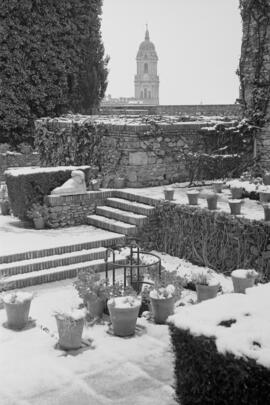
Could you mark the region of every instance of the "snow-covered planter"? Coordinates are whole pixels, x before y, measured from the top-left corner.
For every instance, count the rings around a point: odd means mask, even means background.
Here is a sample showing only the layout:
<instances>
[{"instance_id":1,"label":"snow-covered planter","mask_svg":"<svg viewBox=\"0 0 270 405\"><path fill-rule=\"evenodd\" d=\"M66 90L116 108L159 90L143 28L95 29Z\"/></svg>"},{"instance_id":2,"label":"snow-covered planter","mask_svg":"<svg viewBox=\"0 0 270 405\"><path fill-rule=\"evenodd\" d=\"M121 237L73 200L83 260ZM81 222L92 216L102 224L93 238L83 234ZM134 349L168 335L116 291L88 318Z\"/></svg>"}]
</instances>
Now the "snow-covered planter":
<instances>
[{"instance_id":1,"label":"snow-covered planter","mask_svg":"<svg viewBox=\"0 0 270 405\"><path fill-rule=\"evenodd\" d=\"M218 197L216 193L211 193L207 195L206 198L208 206L208 209L211 210L216 210L217 208L217 203Z\"/></svg>"},{"instance_id":2,"label":"snow-covered planter","mask_svg":"<svg viewBox=\"0 0 270 405\"><path fill-rule=\"evenodd\" d=\"M224 187L224 182L222 181L215 181L213 184L213 190L217 193L222 193L223 185Z\"/></svg>"},{"instance_id":3,"label":"snow-covered planter","mask_svg":"<svg viewBox=\"0 0 270 405\"><path fill-rule=\"evenodd\" d=\"M220 286L219 282L210 274L205 273L201 273L199 274L194 276L193 281L196 287L197 297L197 301L200 302L206 300L211 299L216 297Z\"/></svg>"},{"instance_id":4,"label":"snow-covered planter","mask_svg":"<svg viewBox=\"0 0 270 405\"><path fill-rule=\"evenodd\" d=\"M223 405L227 404L244 405L264 405L270 403L270 328L269 307L270 283L254 289L248 289L246 295L240 294L226 294L219 296L214 300L205 301L197 305L178 308L178 313L168 318L170 331L175 357L176 397L182 405L200 404L209 405Z\"/></svg>"},{"instance_id":5,"label":"snow-covered planter","mask_svg":"<svg viewBox=\"0 0 270 405\"><path fill-rule=\"evenodd\" d=\"M254 286L255 280L258 276L258 274L255 270L251 269L237 269L232 272L231 275L232 280L234 288L234 292L237 293L245 293L246 289Z\"/></svg>"},{"instance_id":6,"label":"snow-covered planter","mask_svg":"<svg viewBox=\"0 0 270 405\"><path fill-rule=\"evenodd\" d=\"M200 192L197 190L189 190L188 189L187 194L189 205L198 205L198 199Z\"/></svg>"},{"instance_id":7,"label":"snow-covered planter","mask_svg":"<svg viewBox=\"0 0 270 405\"><path fill-rule=\"evenodd\" d=\"M229 205L231 210L231 214L234 215L240 215L241 213L241 207L243 203L243 200L239 199L232 199L227 201Z\"/></svg>"},{"instance_id":8,"label":"snow-covered planter","mask_svg":"<svg viewBox=\"0 0 270 405\"><path fill-rule=\"evenodd\" d=\"M6 308L7 320L8 326L13 329L17 329L18 330L23 329L26 325L28 321L31 302L33 298L33 294L31 293L17 291L19 292L15 292L9 293L4 295L3 299L5 310Z\"/></svg>"},{"instance_id":9,"label":"snow-covered planter","mask_svg":"<svg viewBox=\"0 0 270 405\"><path fill-rule=\"evenodd\" d=\"M139 311L141 304L141 299L134 296L123 296L119 297L114 297L109 300L107 304L113 329L114 334L121 337L133 335L135 332L136 324Z\"/></svg>"},{"instance_id":10,"label":"snow-covered planter","mask_svg":"<svg viewBox=\"0 0 270 405\"><path fill-rule=\"evenodd\" d=\"M168 189L164 189L164 196L165 200L172 201L174 197L174 191L176 190L172 189L166 188Z\"/></svg>"},{"instance_id":11,"label":"snow-covered planter","mask_svg":"<svg viewBox=\"0 0 270 405\"><path fill-rule=\"evenodd\" d=\"M58 331L59 337L59 344L61 348L69 350L70 349L76 349L80 348L85 316L86 314L85 309L76 309L68 312L55 312L55 316L57 324Z\"/></svg>"},{"instance_id":12,"label":"snow-covered planter","mask_svg":"<svg viewBox=\"0 0 270 405\"><path fill-rule=\"evenodd\" d=\"M262 204L264 211L265 221L270 221L270 203L264 203L266 204Z\"/></svg>"},{"instance_id":13,"label":"snow-covered planter","mask_svg":"<svg viewBox=\"0 0 270 405\"><path fill-rule=\"evenodd\" d=\"M150 293L151 306L155 323L160 324L164 324L169 316L174 313L175 295L175 289L174 285L170 284L165 287L154 288Z\"/></svg>"}]
</instances>

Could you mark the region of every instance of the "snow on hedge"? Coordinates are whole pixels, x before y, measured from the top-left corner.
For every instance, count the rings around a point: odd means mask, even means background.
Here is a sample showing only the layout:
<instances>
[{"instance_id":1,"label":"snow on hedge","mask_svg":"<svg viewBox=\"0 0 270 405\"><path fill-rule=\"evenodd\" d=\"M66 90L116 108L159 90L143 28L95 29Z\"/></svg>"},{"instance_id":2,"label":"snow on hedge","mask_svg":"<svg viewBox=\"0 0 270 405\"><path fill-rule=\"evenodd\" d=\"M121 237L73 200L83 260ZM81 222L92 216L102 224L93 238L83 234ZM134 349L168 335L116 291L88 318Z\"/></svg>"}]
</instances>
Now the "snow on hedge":
<instances>
[{"instance_id":1,"label":"snow on hedge","mask_svg":"<svg viewBox=\"0 0 270 405\"><path fill-rule=\"evenodd\" d=\"M81 169L82 170L89 168L89 166L85 165L87 166L66 166L46 167L26 167L12 168L8 169L5 171L5 175L9 175L16 176L33 174L40 173L58 172L61 171L69 171Z\"/></svg>"},{"instance_id":2,"label":"snow on hedge","mask_svg":"<svg viewBox=\"0 0 270 405\"><path fill-rule=\"evenodd\" d=\"M259 364L269 368L270 364L270 283L256 287L247 289L246 294L227 294L219 296L212 300L204 301L197 305L186 307L179 307L176 314L169 318L169 322L173 323L176 327L189 331L192 335L197 336L201 335L215 338L217 350L222 354L231 353L238 357L246 357L254 360Z\"/></svg>"}]
</instances>

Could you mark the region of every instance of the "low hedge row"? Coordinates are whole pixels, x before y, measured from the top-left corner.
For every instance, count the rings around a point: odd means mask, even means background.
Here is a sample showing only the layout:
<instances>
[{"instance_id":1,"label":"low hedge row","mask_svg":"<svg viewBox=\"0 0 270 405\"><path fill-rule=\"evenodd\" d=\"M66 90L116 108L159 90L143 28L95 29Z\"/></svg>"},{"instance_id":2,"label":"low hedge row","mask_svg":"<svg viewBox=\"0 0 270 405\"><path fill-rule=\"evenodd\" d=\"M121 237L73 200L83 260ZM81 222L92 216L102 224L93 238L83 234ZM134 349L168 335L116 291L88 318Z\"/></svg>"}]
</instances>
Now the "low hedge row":
<instances>
[{"instance_id":1,"label":"low hedge row","mask_svg":"<svg viewBox=\"0 0 270 405\"><path fill-rule=\"evenodd\" d=\"M80 166L74 167L70 166L68 167L42 168L35 168L31 169L27 168L27 171L16 169L10 169L5 172L5 180L7 184L9 198L13 214L21 219L27 219L27 212L31 207L35 203L43 204L44 197L50 193L55 188L60 186L71 177L71 171L77 169L84 171L87 184L90 178L95 177L97 169L86 166Z\"/></svg>"},{"instance_id":2,"label":"low hedge row","mask_svg":"<svg viewBox=\"0 0 270 405\"><path fill-rule=\"evenodd\" d=\"M214 338L210 338L202 336L193 336L188 331L177 328L174 324L169 324L171 339L175 356L175 385L177 401L182 405L265 405L270 403L270 370L249 359L237 358L232 354L223 355L217 352Z\"/></svg>"},{"instance_id":3,"label":"low hedge row","mask_svg":"<svg viewBox=\"0 0 270 405\"><path fill-rule=\"evenodd\" d=\"M194 207L187 205L177 205L173 203L163 202L156 207L155 213L151 218L149 223L143 227L138 236L142 245L148 249L161 251L177 257L184 258L197 265L209 267L219 272L230 274L232 270L239 268L255 268L264 280L270 280L270 227L269 222L251 220L247 218L237 217L221 211L210 211L206 208Z\"/></svg>"}]
</instances>

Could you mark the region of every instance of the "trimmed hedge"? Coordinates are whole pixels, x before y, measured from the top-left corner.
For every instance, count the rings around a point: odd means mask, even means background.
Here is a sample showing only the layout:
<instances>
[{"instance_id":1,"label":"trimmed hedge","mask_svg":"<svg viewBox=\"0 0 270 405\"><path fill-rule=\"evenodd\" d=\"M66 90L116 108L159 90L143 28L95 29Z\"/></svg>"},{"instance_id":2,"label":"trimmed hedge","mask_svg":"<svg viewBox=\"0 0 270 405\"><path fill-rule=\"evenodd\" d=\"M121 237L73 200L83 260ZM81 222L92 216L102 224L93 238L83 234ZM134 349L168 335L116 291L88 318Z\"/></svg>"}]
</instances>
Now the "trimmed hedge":
<instances>
[{"instance_id":1,"label":"trimmed hedge","mask_svg":"<svg viewBox=\"0 0 270 405\"><path fill-rule=\"evenodd\" d=\"M269 222L260 221L239 217L220 211L211 212L206 208L194 207L187 205L178 205L168 202L163 202L158 205L154 214L151 218L149 224L144 226L139 235L139 239L145 248L165 252L173 256L184 258L197 265L209 267L218 272L229 273L236 268L255 268L264 280L270 280L270 227Z\"/></svg>"},{"instance_id":2,"label":"trimmed hedge","mask_svg":"<svg viewBox=\"0 0 270 405\"><path fill-rule=\"evenodd\" d=\"M209 338L202 336L193 336L188 331L177 328L173 324L169 324L171 339L175 356L175 371L176 393L177 399L181 405L265 405L270 403L270 370L249 359L237 358L232 354L223 355L217 352L214 338Z\"/></svg>"},{"instance_id":3,"label":"trimmed hedge","mask_svg":"<svg viewBox=\"0 0 270 405\"><path fill-rule=\"evenodd\" d=\"M5 174L5 178L7 185L9 198L13 214L21 219L27 219L27 212L31 207L33 203L38 203L43 204L44 197L50 193L55 188L60 186L71 177L71 171L77 169L84 171L87 185L89 183L89 179L94 176L97 170L96 168L91 168L88 166L70 166L66 168L62 167L54 168L54 171L46 171L46 168L42 169L43 168L32 169L32 173L15 175L16 170L8 170Z\"/></svg>"}]
</instances>

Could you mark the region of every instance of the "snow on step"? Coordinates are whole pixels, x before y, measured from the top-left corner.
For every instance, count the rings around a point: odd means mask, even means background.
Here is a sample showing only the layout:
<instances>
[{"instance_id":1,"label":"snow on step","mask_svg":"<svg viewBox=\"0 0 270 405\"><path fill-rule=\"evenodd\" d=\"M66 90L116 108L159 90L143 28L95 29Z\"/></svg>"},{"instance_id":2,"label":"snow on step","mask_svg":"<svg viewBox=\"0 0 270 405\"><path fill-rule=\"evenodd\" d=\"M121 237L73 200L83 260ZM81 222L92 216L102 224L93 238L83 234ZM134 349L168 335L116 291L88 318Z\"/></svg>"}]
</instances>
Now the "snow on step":
<instances>
[{"instance_id":1,"label":"snow on step","mask_svg":"<svg viewBox=\"0 0 270 405\"><path fill-rule=\"evenodd\" d=\"M102 238L96 238L96 229L91 234L91 231L89 235L88 240L83 240L78 243L70 244L69 245L57 244L41 249L28 251L27 250L20 252L21 251L16 252L16 250L11 254L0 255L0 264L8 263L12 263L12 262L38 258L45 257L78 251L85 249L92 249L100 247L109 247L121 243L126 238L121 234L113 233L101 230L104 234Z\"/></svg>"},{"instance_id":2,"label":"snow on step","mask_svg":"<svg viewBox=\"0 0 270 405\"><path fill-rule=\"evenodd\" d=\"M114 219L110 219L103 216L97 215L90 215L88 216L87 217L87 223L94 226L109 230L113 232L121 233L127 235L134 235L136 232L136 226L120 221L118 221Z\"/></svg>"},{"instance_id":3,"label":"snow on step","mask_svg":"<svg viewBox=\"0 0 270 405\"><path fill-rule=\"evenodd\" d=\"M138 214L131 212L125 211L120 209L107 206L98 206L96 210L97 215L99 215L118 220L135 225L142 226L147 220L147 216Z\"/></svg>"},{"instance_id":4,"label":"snow on step","mask_svg":"<svg viewBox=\"0 0 270 405\"><path fill-rule=\"evenodd\" d=\"M106 199L106 204L107 204L112 207L121 209L139 214L146 215L150 215L154 212L155 208L154 206L149 205L141 203L120 198L111 198L111 197Z\"/></svg>"},{"instance_id":5,"label":"snow on step","mask_svg":"<svg viewBox=\"0 0 270 405\"><path fill-rule=\"evenodd\" d=\"M93 269L97 272L105 272L105 261L102 259L85 262L73 264L65 266L62 266L36 271L20 274L13 275L2 279L2 284L4 288L9 289L21 288L33 285L50 282L76 277L79 271L84 270L88 270ZM120 264L125 264L126 260L122 257L120 255L116 255L116 262ZM111 263L113 258L109 257L107 262Z\"/></svg>"},{"instance_id":6,"label":"snow on step","mask_svg":"<svg viewBox=\"0 0 270 405\"><path fill-rule=\"evenodd\" d=\"M9 276L17 274L35 271L47 269L55 267L69 265L87 261L101 259L106 256L106 247L98 247L100 248L91 249L87 250L85 249L78 251L56 255L39 258L17 261L6 264L0 264L0 275L4 275Z\"/></svg>"}]
</instances>

